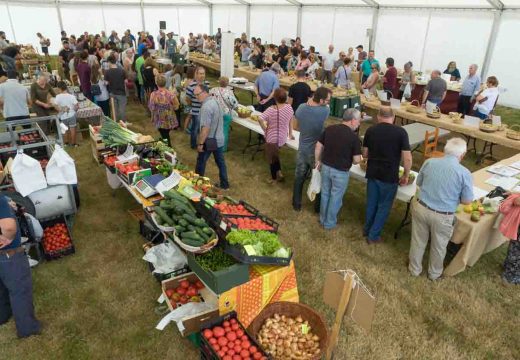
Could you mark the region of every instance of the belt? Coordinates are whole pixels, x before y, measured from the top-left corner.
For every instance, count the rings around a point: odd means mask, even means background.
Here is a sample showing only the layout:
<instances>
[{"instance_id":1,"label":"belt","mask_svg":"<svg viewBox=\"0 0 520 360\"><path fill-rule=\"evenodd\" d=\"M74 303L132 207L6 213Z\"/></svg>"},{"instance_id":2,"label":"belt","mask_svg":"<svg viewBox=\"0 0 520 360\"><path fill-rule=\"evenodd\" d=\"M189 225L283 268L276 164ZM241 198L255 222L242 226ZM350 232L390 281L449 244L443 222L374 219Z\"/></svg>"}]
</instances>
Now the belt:
<instances>
[{"instance_id":1,"label":"belt","mask_svg":"<svg viewBox=\"0 0 520 360\"><path fill-rule=\"evenodd\" d=\"M418 199L418 203L430 210L436 213L444 215L452 215L455 213L453 212L438 211L436 210L431 208L426 204L423 201L419 200Z\"/></svg>"},{"instance_id":2,"label":"belt","mask_svg":"<svg viewBox=\"0 0 520 360\"><path fill-rule=\"evenodd\" d=\"M0 255L6 255L8 258L13 256L18 253L24 252L25 251L23 247L19 247L17 248L4 250L0 250Z\"/></svg>"}]
</instances>

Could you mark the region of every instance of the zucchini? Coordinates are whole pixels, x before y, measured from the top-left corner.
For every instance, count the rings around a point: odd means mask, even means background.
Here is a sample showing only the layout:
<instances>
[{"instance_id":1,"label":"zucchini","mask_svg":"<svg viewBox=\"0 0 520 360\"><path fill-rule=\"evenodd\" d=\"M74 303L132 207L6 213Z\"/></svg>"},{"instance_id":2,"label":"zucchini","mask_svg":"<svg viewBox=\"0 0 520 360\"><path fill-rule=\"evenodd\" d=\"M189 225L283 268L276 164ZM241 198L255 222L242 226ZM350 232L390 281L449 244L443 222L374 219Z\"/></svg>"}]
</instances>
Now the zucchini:
<instances>
[{"instance_id":1,"label":"zucchini","mask_svg":"<svg viewBox=\"0 0 520 360\"><path fill-rule=\"evenodd\" d=\"M186 204L190 203L189 202L189 200L185 197L176 191L165 191L164 194L164 196L170 199L176 199L181 201Z\"/></svg>"},{"instance_id":2,"label":"zucchini","mask_svg":"<svg viewBox=\"0 0 520 360\"><path fill-rule=\"evenodd\" d=\"M197 218L195 222L195 225L201 228L207 227L207 224L205 220L200 218Z\"/></svg>"},{"instance_id":3,"label":"zucchini","mask_svg":"<svg viewBox=\"0 0 520 360\"><path fill-rule=\"evenodd\" d=\"M181 233L182 240L183 239L189 239L202 242L203 244L204 242L204 241L196 231L187 231L189 232L185 232Z\"/></svg>"},{"instance_id":4,"label":"zucchini","mask_svg":"<svg viewBox=\"0 0 520 360\"><path fill-rule=\"evenodd\" d=\"M165 200L161 200L159 206L164 209L167 210L171 210L174 208L174 204L173 206L172 202Z\"/></svg>"},{"instance_id":5,"label":"zucchini","mask_svg":"<svg viewBox=\"0 0 520 360\"><path fill-rule=\"evenodd\" d=\"M189 231L195 231L195 230L197 227L191 224L188 224L187 229L189 229Z\"/></svg>"},{"instance_id":6,"label":"zucchini","mask_svg":"<svg viewBox=\"0 0 520 360\"><path fill-rule=\"evenodd\" d=\"M182 238L181 240L184 244L195 247L200 247L204 245L205 243L200 241L194 240L190 238Z\"/></svg>"},{"instance_id":7,"label":"zucchini","mask_svg":"<svg viewBox=\"0 0 520 360\"><path fill-rule=\"evenodd\" d=\"M213 230L210 228L206 226L207 227L202 228L202 231L206 234L210 236L214 234Z\"/></svg>"},{"instance_id":8,"label":"zucchini","mask_svg":"<svg viewBox=\"0 0 520 360\"><path fill-rule=\"evenodd\" d=\"M181 211L184 213L195 215L196 211L185 204L179 203L181 202L176 202L175 205L175 210L177 211Z\"/></svg>"},{"instance_id":9,"label":"zucchini","mask_svg":"<svg viewBox=\"0 0 520 360\"><path fill-rule=\"evenodd\" d=\"M180 225L176 225L175 228L176 232L180 234L181 234L181 233L186 231L186 228Z\"/></svg>"},{"instance_id":10,"label":"zucchini","mask_svg":"<svg viewBox=\"0 0 520 360\"><path fill-rule=\"evenodd\" d=\"M194 216L190 214L183 214L182 217L190 223L196 226L197 226L197 218Z\"/></svg>"},{"instance_id":11,"label":"zucchini","mask_svg":"<svg viewBox=\"0 0 520 360\"><path fill-rule=\"evenodd\" d=\"M170 226L174 226L175 224L175 223L171 217L161 208L162 207L157 206L154 208L155 213L164 220L164 222Z\"/></svg>"},{"instance_id":12,"label":"zucchini","mask_svg":"<svg viewBox=\"0 0 520 360\"><path fill-rule=\"evenodd\" d=\"M183 218L180 218L178 222L178 224L184 227L187 227L189 225L188 221Z\"/></svg>"},{"instance_id":13,"label":"zucchini","mask_svg":"<svg viewBox=\"0 0 520 360\"><path fill-rule=\"evenodd\" d=\"M209 240L209 235L206 234L201 228L197 227L195 227L195 230L198 235L199 233L199 235L204 241L206 244Z\"/></svg>"}]
</instances>

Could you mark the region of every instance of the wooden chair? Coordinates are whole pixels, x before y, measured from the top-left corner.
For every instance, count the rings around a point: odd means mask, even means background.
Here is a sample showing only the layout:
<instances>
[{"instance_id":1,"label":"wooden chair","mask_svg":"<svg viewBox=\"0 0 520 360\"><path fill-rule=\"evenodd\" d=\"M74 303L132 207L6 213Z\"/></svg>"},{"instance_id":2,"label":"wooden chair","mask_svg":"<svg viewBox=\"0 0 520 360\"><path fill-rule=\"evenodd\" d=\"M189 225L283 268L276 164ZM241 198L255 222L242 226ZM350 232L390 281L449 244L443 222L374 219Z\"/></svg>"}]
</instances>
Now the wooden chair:
<instances>
[{"instance_id":1,"label":"wooden chair","mask_svg":"<svg viewBox=\"0 0 520 360\"><path fill-rule=\"evenodd\" d=\"M435 130L430 132L428 131L425 132L424 150L423 153L424 159L435 158L439 158L444 156L444 153L442 151L438 151L436 150L438 141L439 133L439 128L436 127ZM432 138L433 135L433 140Z\"/></svg>"}]
</instances>

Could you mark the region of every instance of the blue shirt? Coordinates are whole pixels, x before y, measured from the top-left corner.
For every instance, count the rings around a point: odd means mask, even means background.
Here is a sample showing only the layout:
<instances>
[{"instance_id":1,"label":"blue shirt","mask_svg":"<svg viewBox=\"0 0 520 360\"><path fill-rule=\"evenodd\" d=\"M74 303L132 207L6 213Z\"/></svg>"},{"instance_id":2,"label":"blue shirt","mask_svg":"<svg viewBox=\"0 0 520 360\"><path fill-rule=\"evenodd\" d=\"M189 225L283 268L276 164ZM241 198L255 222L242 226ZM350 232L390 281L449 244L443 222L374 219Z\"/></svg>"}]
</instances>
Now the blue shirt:
<instances>
[{"instance_id":1,"label":"blue shirt","mask_svg":"<svg viewBox=\"0 0 520 360\"><path fill-rule=\"evenodd\" d=\"M480 89L481 81L480 77L476 74L472 76L468 75L464 80L462 86L462 88L460 94L464 96L474 96L479 89Z\"/></svg>"},{"instance_id":2,"label":"blue shirt","mask_svg":"<svg viewBox=\"0 0 520 360\"><path fill-rule=\"evenodd\" d=\"M217 142L217 146L220 147L224 146L223 119L223 114L217 101L214 96L208 96L203 102L200 111L200 128L205 127L209 128L208 138L215 138Z\"/></svg>"},{"instance_id":3,"label":"blue shirt","mask_svg":"<svg viewBox=\"0 0 520 360\"><path fill-rule=\"evenodd\" d=\"M242 49L241 60L243 62L247 62L251 53L251 49L249 47Z\"/></svg>"},{"instance_id":4,"label":"blue shirt","mask_svg":"<svg viewBox=\"0 0 520 360\"><path fill-rule=\"evenodd\" d=\"M271 92L280 87L278 78L274 71L268 70L270 71L265 71L261 73L259 77L256 78L255 84L258 89L259 94L264 97L270 96Z\"/></svg>"},{"instance_id":5,"label":"blue shirt","mask_svg":"<svg viewBox=\"0 0 520 360\"><path fill-rule=\"evenodd\" d=\"M140 56L141 56L143 52L146 48L146 43L143 42L138 45L137 55Z\"/></svg>"},{"instance_id":6,"label":"blue shirt","mask_svg":"<svg viewBox=\"0 0 520 360\"><path fill-rule=\"evenodd\" d=\"M379 68L379 63L377 59L373 59L371 60L367 58L368 59L364 60L361 66L361 70L365 76L370 76L371 72L372 72L371 67L373 63L376 63L378 66Z\"/></svg>"},{"instance_id":7,"label":"blue shirt","mask_svg":"<svg viewBox=\"0 0 520 360\"><path fill-rule=\"evenodd\" d=\"M473 200L473 181L470 171L459 163L458 159L455 156L447 155L441 158L435 158L427 160L423 165L419 173L417 180L417 185L420 189L420 200L432 209L444 212L455 212L458 206L461 201L468 202Z\"/></svg>"},{"instance_id":8,"label":"blue shirt","mask_svg":"<svg viewBox=\"0 0 520 360\"><path fill-rule=\"evenodd\" d=\"M305 103L300 105L296 111L295 115L300 133L298 151L303 154L308 155L313 155L315 146L321 135L324 129L324 125L325 121L328 117L330 111L327 106L310 106Z\"/></svg>"},{"instance_id":9,"label":"blue shirt","mask_svg":"<svg viewBox=\"0 0 520 360\"><path fill-rule=\"evenodd\" d=\"M0 196L0 219L11 218L16 221L16 217L11 207L8 202L8 199L4 196ZM17 248L21 246L21 235L18 223L15 224L17 228L15 237L13 241L7 246L1 249L3 250Z\"/></svg>"}]
</instances>

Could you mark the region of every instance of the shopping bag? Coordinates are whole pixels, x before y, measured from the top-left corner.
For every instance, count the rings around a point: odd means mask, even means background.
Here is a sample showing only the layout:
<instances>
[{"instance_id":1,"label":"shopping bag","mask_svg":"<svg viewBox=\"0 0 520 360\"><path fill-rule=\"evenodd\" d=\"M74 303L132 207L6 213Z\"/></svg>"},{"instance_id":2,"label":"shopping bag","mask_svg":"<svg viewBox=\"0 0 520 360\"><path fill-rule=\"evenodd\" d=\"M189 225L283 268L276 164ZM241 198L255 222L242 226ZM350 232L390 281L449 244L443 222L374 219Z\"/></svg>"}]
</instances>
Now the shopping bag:
<instances>
[{"instance_id":1,"label":"shopping bag","mask_svg":"<svg viewBox=\"0 0 520 360\"><path fill-rule=\"evenodd\" d=\"M67 185L77 184L77 177L75 165L74 161L61 146L57 145L56 144L54 152L46 167L46 171L47 183L50 185L59 185L63 184Z\"/></svg>"},{"instance_id":2,"label":"shopping bag","mask_svg":"<svg viewBox=\"0 0 520 360\"><path fill-rule=\"evenodd\" d=\"M11 174L15 188L21 195L25 197L33 192L46 188L47 184L44 173L39 161L27 155L20 150L13 161L11 169Z\"/></svg>"},{"instance_id":3,"label":"shopping bag","mask_svg":"<svg viewBox=\"0 0 520 360\"><path fill-rule=\"evenodd\" d=\"M314 201L316 196L316 194L320 193L321 187L321 176L320 171L315 168L312 171L312 175L310 183L307 190L307 194L310 201Z\"/></svg>"},{"instance_id":4,"label":"shopping bag","mask_svg":"<svg viewBox=\"0 0 520 360\"><path fill-rule=\"evenodd\" d=\"M407 83L404 89L403 94L403 98L410 98L412 96L411 87L410 83Z\"/></svg>"}]
</instances>

